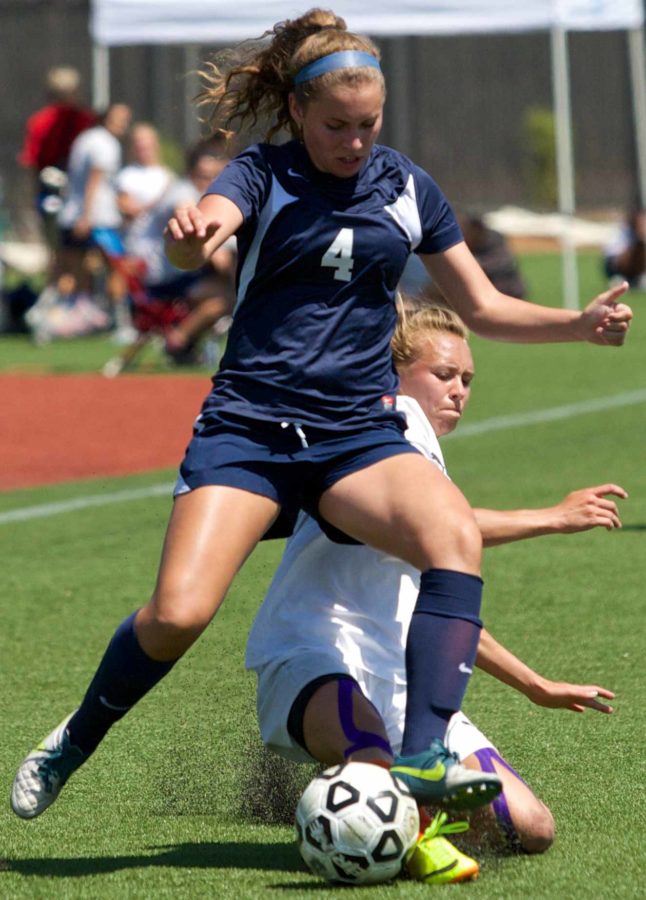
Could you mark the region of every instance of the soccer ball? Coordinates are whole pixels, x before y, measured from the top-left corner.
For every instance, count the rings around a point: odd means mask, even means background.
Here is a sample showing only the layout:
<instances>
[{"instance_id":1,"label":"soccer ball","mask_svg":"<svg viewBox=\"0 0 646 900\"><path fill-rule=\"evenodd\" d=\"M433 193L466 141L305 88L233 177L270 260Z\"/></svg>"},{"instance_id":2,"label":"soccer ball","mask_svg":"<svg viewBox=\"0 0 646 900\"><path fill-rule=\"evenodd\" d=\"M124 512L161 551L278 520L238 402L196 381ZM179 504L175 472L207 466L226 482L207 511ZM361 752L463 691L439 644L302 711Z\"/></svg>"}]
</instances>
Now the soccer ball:
<instances>
[{"instance_id":1,"label":"soccer ball","mask_svg":"<svg viewBox=\"0 0 646 900\"><path fill-rule=\"evenodd\" d=\"M397 877L419 835L419 815L417 805L404 784L383 767L367 763L352 762L329 768L312 780L300 798L296 811L296 835L301 856L312 872L330 882L359 885L383 882Z\"/></svg>"}]
</instances>

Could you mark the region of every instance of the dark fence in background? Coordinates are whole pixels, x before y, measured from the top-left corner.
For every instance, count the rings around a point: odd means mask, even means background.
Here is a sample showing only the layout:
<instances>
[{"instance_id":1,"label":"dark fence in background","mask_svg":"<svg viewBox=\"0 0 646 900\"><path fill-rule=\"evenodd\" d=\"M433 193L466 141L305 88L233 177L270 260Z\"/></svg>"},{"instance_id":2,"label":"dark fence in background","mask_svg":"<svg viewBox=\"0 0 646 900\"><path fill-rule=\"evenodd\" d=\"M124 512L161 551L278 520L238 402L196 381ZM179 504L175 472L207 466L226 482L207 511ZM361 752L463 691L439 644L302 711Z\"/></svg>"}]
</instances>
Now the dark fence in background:
<instances>
[{"instance_id":1,"label":"dark fence in background","mask_svg":"<svg viewBox=\"0 0 646 900\"><path fill-rule=\"evenodd\" d=\"M550 45L547 33L517 35L379 39L389 90L382 141L404 151L432 174L455 204L487 210L506 203L549 208L553 184L539 183L536 166L547 162L539 150L552 124L540 111L551 107ZM14 227L23 233L28 219L29 193L26 180L15 161L27 116L43 103L43 78L50 65L73 64L82 71L89 100L92 62L88 0L0 0L0 84L3 90L0 117L0 176ZM636 168L626 36L622 33L586 33L570 35L571 82L578 206L582 209L628 206L636 193ZM131 104L136 117L154 122L176 154L199 134L196 116L188 101L197 83L185 74L215 48L143 46L110 49L111 97ZM527 132L529 118L535 123L531 138Z\"/></svg>"}]
</instances>

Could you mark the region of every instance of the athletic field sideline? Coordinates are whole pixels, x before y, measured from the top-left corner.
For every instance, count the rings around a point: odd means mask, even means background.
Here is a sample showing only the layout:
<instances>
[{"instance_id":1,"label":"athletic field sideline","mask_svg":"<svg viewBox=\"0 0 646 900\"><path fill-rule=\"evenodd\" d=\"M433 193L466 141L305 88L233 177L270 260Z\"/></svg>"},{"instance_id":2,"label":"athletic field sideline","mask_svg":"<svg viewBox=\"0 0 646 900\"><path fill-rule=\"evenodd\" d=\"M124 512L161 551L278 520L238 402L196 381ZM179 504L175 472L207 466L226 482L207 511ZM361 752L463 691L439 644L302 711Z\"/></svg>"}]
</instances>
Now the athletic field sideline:
<instances>
[{"instance_id":1,"label":"athletic field sideline","mask_svg":"<svg viewBox=\"0 0 646 900\"><path fill-rule=\"evenodd\" d=\"M26 752L75 706L115 625L148 596L153 582L169 507L173 468L134 476L77 481L0 494L4 587L0 600L0 777L7 798L0 814L0 896L10 898L259 897L423 897L435 889L409 882L364 889L330 889L305 872L292 841L291 815L297 794L312 773L270 760L260 752L255 723L253 678L242 667L246 632L281 552L281 542L263 543L246 564L215 622L173 673L112 731L93 759L70 782L56 806L35 822L20 822L9 810L8 795L15 768ZM642 675L646 520L646 395L644 294L632 294L636 320L629 342L620 350L568 345L518 347L472 339L477 371L470 410L456 437L444 444L451 475L474 504L504 507L547 505L583 485L617 481L631 496L621 504L623 530L538 539L489 550L485 562L485 619L493 634L546 676L603 685L618 692L613 717L540 709L482 674L475 675L465 708L553 810L557 825L556 844L543 858L478 855L482 868L478 882L449 889L472 898L635 898L643 896L644 763L646 684ZM536 297L543 299L558 279L558 257L523 260ZM591 297L602 286L593 259L584 262L584 288ZM66 514L33 515L35 509L64 510Z\"/></svg>"},{"instance_id":2,"label":"athletic field sideline","mask_svg":"<svg viewBox=\"0 0 646 900\"><path fill-rule=\"evenodd\" d=\"M494 417L471 425L464 426L457 432L447 436L444 440L477 436L488 432L529 426L535 424L569 419L582 415L646 403L646 389L642 389L562 406L515 415ZM0 513L0 525L16 522L42 518L87 508L153 497L168 495L173 489L173 483L152 484L147 487L79 497L67 500L12 509Z\"/></svg>"}]
</instances>

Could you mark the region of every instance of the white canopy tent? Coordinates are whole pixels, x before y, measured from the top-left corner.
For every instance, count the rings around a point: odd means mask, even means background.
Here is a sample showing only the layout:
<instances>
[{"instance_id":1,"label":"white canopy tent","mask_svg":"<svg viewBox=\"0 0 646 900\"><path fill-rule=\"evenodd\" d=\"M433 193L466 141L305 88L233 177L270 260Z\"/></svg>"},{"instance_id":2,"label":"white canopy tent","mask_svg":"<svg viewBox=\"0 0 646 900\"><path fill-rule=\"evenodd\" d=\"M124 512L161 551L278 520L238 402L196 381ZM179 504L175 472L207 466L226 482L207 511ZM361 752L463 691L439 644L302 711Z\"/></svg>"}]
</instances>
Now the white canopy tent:
<instances>
[{"instance_id":1,"label":"white canopy tent","mask_svg":"<svg viewBox=\"0 0 646 900\"><path fill-rule=\"evenodd\" d=\"M345 18L352 30L373 35L428 35L527 31L558 26L568 30L616 30L639 27L643 21L641 0L526 0L521 5L515 0L402 0L395 4L387 0L340 0L330 5L335 12ZM92 32L95 42L106 46L157 43L220 43L257 36L281 19L293 18L314 4L287 2L282 0L238 0L234 3L215 0L92 0Z\"/></svg>"},{"instance_id":2,"label":"white canopy tent","mask_svg":"<svg viewBox=\"0 0 646 900\"><path fill-rule=\"evenodd\" d=\"M512 33L541 30L551 33L552 76L557 140L557 165L559 212L569 218L576 212L567 36L569 31L628 30L640 197L646 204L646 69L644 51L644 16L642 0L525 0L521 5L515 0L400 0L396 5L389 0L339 0L328 5L345 18L351 30L375 36L407 36ZM278 21L297 16L315 3L296 4L282 0L181 0L92 0L91 31L95 49L93 90L95 105L105 105L109 99L109 46L149 44L199 44L235 42L260 35ZM562 244L564 300L567 306L578 307L578 279L575 249L566 229Z\"/></svg>"}]
</instances>

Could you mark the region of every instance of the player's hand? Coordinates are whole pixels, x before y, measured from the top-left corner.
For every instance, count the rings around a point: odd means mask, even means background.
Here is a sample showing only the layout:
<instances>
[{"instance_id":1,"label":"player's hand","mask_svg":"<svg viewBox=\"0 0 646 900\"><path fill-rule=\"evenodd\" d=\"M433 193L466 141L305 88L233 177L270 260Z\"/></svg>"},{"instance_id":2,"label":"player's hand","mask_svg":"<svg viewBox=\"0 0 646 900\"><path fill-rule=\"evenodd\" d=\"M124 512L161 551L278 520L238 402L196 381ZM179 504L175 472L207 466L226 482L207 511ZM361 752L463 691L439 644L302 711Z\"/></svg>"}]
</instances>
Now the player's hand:
<instances>
[{"instance_id":1,"label":"player's hand","mask_svg":"<svg viewBox=\"0 0 646 900\"><path fill-rule=\"evenodd\" d=\"M613 712L613 708L601 699L614 699L615 693L597 685L578 685L541 679L539 683L533 686L531 691L527 695L531 701L537 705L554 709L568 709L580 713L584 712L587 708L608 714Z\"/></svg>"},{"instance_id":2,"label":"player's hand","mask_svg":"<svg viewBox=\"0 0 646 900\"><path fill-rule=\"evenodd\" d=\"M205 260L203 249L208 240L212 237L220 226L219 222L212 220L208 220L197 206L192 205L177 208L167 224L164 233L166 239L167 253L171 262L180 268L186 269L199 267Z\"/></svg>"},{"instance_id":3,"label":"player's hand","mask_svg":"<svg viewBox=\"0 0 646 900\"><path fill-rule=\"evenodd\" d=\"M599 295L582 311L578 324L578 328L582 338L587 341L602 345L619 346L623 344L633 315L631 308L626 304L618 301L629 288L628 281L606 291Z\"/></svg>"},{"instance_id":4,"label":"player's hand","mask_svg":"<svg viewBox=\"0 0 646 900\"><path fill-rule=\"evenodd\" d=\"M212 221L207 221L200 209L194 205L177 207L167 224L164 234L174 240L179 241L188 239L203 242L215 233L220 223Z\"/></svg>"},{"instance_id":5,"label":"player's hand","mask_svg":"<svg viewBox=\"0 0 646 900\"><path fill-rule=\"evenodd\" d=\"M610 494L625 500L629 496L624 489L618 485L610 483L573 491L554 507L554 512L557 518L559 533L574 533L591 529L595 527L602 527L610 530L621 527L621 521L616 503L605 496Z\"/></svg>"}]
</instances>

